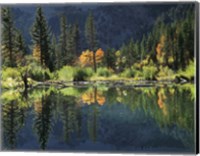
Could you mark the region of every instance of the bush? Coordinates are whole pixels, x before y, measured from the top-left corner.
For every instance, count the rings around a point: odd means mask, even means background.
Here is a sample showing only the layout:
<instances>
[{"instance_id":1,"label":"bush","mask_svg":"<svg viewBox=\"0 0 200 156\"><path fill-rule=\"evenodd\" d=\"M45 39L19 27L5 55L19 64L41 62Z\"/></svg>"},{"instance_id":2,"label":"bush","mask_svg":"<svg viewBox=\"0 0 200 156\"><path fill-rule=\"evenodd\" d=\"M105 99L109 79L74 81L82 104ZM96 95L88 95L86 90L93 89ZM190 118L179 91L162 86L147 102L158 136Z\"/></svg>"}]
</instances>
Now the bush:
<instances>
[{"instance_id":1,"label":"bush","mask_svg":"<svg viewBox=\"0 0 200 156\"><path fill-rule=\"evenodd\" d=\"M182 70L178 71L178 73L179 77L181 75L187 77L189 80L193 80L195 75L195 69L196 71L195 66L196 68L195 63L195 62L191 60L189 63L189 64L183 72Z\"/></svg>"},{"instance_id":2,"label":"bush","mask_svg":"<svg viewBox=\"0 0 200 156\"><path fill-rule=\"evenodd\" d=\"M83 68L81 69L85 71L83 72L86 72L88 76L89 77L93 76L94 73L93 68L89 67L85 67L87 68Z\"/></svg>"},{"instance_id":3,"label":"bush","mask_svg":"<svg viewBox=\"0 0 200 156\"><path fill-rule=\"evenodd\" d=\"M97 69L97 76L108 77L112 75L112 72L110 71L108 71L110 70L105 67L101 67Z\"/></svg>"},{"instance_id":4,"label":"bush","mask_svg":"<svg viewBox=\"0 0 200 156\"><path fill-rule=\"evenodd\" d=\"M159 72L157 76L160 77L170 77L174 75L173 69L172 71L169 67L166 66L166 67L161 66L159 69Z\"/></svg>"},{"instance_id":5,"label":"bush","mask_svg":"<svg viewBox=\"0 0 200 156\"><path fill-rule=\"evenodd\" d=\"M149 66L143 66L142 71L143 69L143 75L145 78L145 79L149 80L153 80L155 77L157 70L156 66L152 65L147 65Z\"/></svg>"},{"instance_id":6,"label":"bush","mask_svg":"<svg viewBox=\"0 0 200 156\"><path fill-rule=\"evenodd\" d=\"M88 72L87 71L87 70L79 68L78 67L74 73L73 81L83 81L88 80L86 79L90 76Z\"/></svg>"},{"instance_id":7,"label":"bush","mask_svg":"<svg viewBox=\"0 0 200 156\"><path fill-rule=\"evenodd\" d=\"M7 78L18 79L20 78L20 73L18 69L16 68L6 67L8 68L4 68L2 71L2 80L6 80Z\"/></svg>"},{"instance_id":8,"label":"bush","mask_svg":"<svg viewBox=\"0 0 200 156\"><path fill-rule=\"evenodd\" d=\"M75 68L70 66L66 66L62 67L57 73L58 73L58 78L59 80L68 81L72 81L73 80L73 76L74 74Z\"/></svg>"},{"instance_id":9,"label":"bush","mask_svg":"<svg viewBox=\"0 0 200 156\"><path fill-rule=\"evenodd\" d=\"M42 81L49 80L51 78L51 74L49 70L50 69L45 69L39 66L34 67L36 68L32 68L34 69L30 71L30 77L34 80L38 81Z\"/></svg>"},{"instance_id":10,"label":"bush","mask_svg":"<svg viewBox=\"0 0 200 156\"><path fill-rule=\"evenodd\" d=\"M125 69L121 74L122 77L133 78L135 75L136 71L132 69L128 68L129 69Z\"/></svg>"}]
</instances>

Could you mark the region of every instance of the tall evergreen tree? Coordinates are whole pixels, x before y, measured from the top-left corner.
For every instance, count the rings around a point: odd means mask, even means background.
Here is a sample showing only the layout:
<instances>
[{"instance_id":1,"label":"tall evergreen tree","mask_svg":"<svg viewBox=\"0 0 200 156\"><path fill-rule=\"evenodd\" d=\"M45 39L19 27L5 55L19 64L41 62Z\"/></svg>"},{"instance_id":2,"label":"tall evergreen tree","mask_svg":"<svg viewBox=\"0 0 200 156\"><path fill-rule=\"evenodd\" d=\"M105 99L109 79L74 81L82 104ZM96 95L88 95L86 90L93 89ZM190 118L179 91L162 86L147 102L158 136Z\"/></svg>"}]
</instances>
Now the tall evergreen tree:
<instances>
[{"instance_id":1,"label":"tall evergreen tree","mask_svg":"<svg viewBox=\"0 0 200 156\"><path fill-rule=\"evenodd\" d=\"M145 37L144 35L140 44L140 60L141 62L144 58L145 54L145 40L146 42Z\"/></svg>"},{"instance_id":2,"label":"tall evergreen tree","mask_svg":"<svg viewBox=\"0 0 200 156\"><path fill-rule=\"evenodd\" d=\"M80 32L78 23L77 23L73 25L73 30L74 44L75 47L74 48L75 52L74 50L76 56L78 56L78 52L80 49Z\"/></svg>"},{"instance_id":3,"label":"tall evergreen tree","mask_svg":"<svg viewBox=\"0 0 200 156\"><path fill-rule=\"evenodd\" d=\"M36 13L36 17L33 25L31 30L31 34L33 41L34 46L39 46L40 48L40 61L41 65L46 65L44 66L49 67L50 63L50 43L49 32L49 28L48 28L46 20L43 14L42 8L40 7L38 7Z\"/></svg>"},{"instance_id":4,"label":"tall evergreen tree","mask_svg":"<svg viewBox=\"0 0 200 156\"><path fill-rule=\"evenodd\" d=\"M3 65L10 66L10 67L14 67L16 65L15 60L14 52L15 42L14 44L15 36L15 30L11 14L11 12L10 8L6 7L5 9L3 6L2 11L2 25L3 23L2 32L2 51Z\"/></svg>"},{"instance_id":5,"label":"tall evergreen tree","mask_svg":"<svg viewBox=\"0 0 200 156\"><path fill-rule=\"evenodd\" d=\"M68 53L67 52L67 29L66 18L63 14L63 16L61 16L60 21L60 32L59 43L58 58L59 61L57 62L58 68L59 68L66 64L67 62Z\"/></svg>"},{"instance_id":6,"label":"tall evergreen tree","mask_svg":"<svg viewBox=\"0 0 200 156\"><path fill-rule=\"evenodd\" d=\"M14 47L16 54L16 62L18 66L20 64L22 60L25 56L27 53L27 49L23 38L21 33L18 31L16 34L15 45L15 49Z\"/></svg>"},{"instance_id":7,"label":"tall evergreen tree","mask_svg":"<svg viewBox=\"0 0 200 156\"><path fill-rule=\"evenodd\" d=\"M87 18L85 26L85 35L90 51L91 49L94 53L93 57L94 67L94 68L95 73L97 69L96 65L95 52L96 48L95 50L96 46L96 32L95 28L94 19L92 12L90 12L88 17Z\"/></svg>"},{"instance_id":8,"label":"tall evergreen tree","mask_svg":"<svg viewBox=\"0 0 200 156\"><path fill-rule=\"evenodd\" d=\"M72 64L75 56L75 40L73 32L73 28L72 25L70 25L68 26L67 35L68 36L67 43L67 56L68 54L67 58L67 62L68 64Z\"/></svg>"},{"instance_id":9,"label":"tall evergreen tree","mask_svg":"<svg viewBox=\"0 0 200 156\"><path fill-rule=\"evenodd\" d=\"M16 36L15 45L15 51L18 52L23 56L27 54L27 50L24 39L21 33L21 32L18 31Z\"/></svg>"},{"instance_id":10,"label":"tall evergreen tree","mask_svg":"<svg viewBox=\"0 0 200 156\"><path fill-rule=\"evenodd\" d=\"M60 61L58 60L57 59L56 53L57 51L57 44L56 37L53 35L51 42L50 58L50 62L49 67L50 71L54 71L57 67L57 61Z\"/></svg>"}]
</instances>

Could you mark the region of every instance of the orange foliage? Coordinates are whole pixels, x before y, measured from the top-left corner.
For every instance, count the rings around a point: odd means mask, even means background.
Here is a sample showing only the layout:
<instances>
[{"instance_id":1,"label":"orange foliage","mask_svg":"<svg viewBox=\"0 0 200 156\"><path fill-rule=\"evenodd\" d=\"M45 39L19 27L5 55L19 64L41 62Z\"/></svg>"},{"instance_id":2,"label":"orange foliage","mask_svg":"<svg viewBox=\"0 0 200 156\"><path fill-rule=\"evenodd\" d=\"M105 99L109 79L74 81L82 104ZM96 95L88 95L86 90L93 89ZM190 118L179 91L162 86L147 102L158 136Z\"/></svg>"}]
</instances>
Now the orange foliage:
<instances>
[{"instance_id":1,"label":"orange foliage","mask_svg":"<svg viewBox=\"0 0 200 156\"><path fill-rule=\"evenodd\" d=\"M93 59L94 52L89 50L85 50L87 51L83 51L79 58L80 61L83 66L89 66L93 65L94 62ZM95 55L96 63L98 63L102 62L102 59L104 55L104 51L100 48L96 51Z\"/></svg>"},{"instance_id":2,"label":"orange foliage","mask_svg":"<svg viewBox=\"0 0 200 156\"><path fill-rule=\"evenodd\" d=\"M96 51L95 55L96 59L96 63L100 63L101 62L104 55L104 51L100 48Z\"/></svg>"},{"instance_id":3,"label":"orange foliage","mask_svg":"<svg viewBox=\"0 0 200 156\"><path fill-rule=\"evenodd\" d=\"M165 37L163 34L160 39L160 41L157 46L156 48L157 56L160 57L161 57L163 53L163 49L165 44Z\"/></svg>"},{"instance_id":4,"label":"orange foliage","mask_svg":"<svg viewBox=\"0 0 200 156\"><path fill-rule=\"evenodd\" d=\"M92 91L89 92L87 92L83 94L81 98L83 102L83 103L87 103L88 105L92 104L96 102L100 105L103 105L104 104L106 100L102 93L97 91L96 96L95 98L95 93Z\"/></svg>"},{"instance_id":5,"label":"orange foliage","mask_svg":"<svg viewBox=\"0 0 200 156\"><path fill-rule=\"evenodd\" d=\"M158 96L158 100L157 103L159 107L159 108L163 110L163 114L166 115L167 115L167 110L165 102L166 98L165 94L160 91L159 91L157 95Z\"/></svg>"},{"instance_id":6,"label":"orange foliage","mask_svg":"<svg viewBox=\"0 0 200 156\"><path fill-rule=\"evenodd\" d=\"M162 53L162 45L159 43L156 48L157 56L160 57L161 57Z\"/></svg>"}]
</instances>

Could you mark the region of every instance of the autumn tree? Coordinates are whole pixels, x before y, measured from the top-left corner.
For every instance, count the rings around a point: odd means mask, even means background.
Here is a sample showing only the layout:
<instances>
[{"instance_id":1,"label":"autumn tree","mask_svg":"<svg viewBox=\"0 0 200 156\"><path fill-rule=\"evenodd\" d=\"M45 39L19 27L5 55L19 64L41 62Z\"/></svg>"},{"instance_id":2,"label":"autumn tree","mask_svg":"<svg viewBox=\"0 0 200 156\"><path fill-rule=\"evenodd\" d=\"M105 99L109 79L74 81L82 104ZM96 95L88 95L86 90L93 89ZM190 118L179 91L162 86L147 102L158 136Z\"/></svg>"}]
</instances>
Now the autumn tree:
<instances>
[{"instance_id":1,"label":"autumn tree","mask_svg":"<svg viewBox=\"0 0 200 156\"><path fill-rule=\"evenodd\" d=\"M85 36L90 50L93 51L95 50L96 46L96 32L95 28L94 19L92 12L90 12L88 17L87 18L85 26ZM93 63L94 67L94 71L96 72L97 68L96 70L97 66L96 68L96 62L95 55L93 55L93 59L94 65Z\"/></svg>"},{"instance_id":2,"label":"autumn tree","mask_svg":"<svg viewBox=\"0 0 200 156\"><path fill-rule=\"evenodd\" d=\"M79 58L80 61L83 66L89 66L94 65L94 59L93 61L94 55L93 57L94 53L94 52L89 50L85 50L87 51L83 51ZM101 63L103 59L104 55L104 52L100 47L95 53L95 63Z\"/></svg>"},{"instance_id":3,"label":"autumn tree","mask_svg":"<svg viewBox=\"0 0 200 156\"><path fill-rule=\"evenodd\" d=\"M36 13L36 17L31 30L31 34L33 41L34 47L38 49L40 49L40 51L37 51L41 54L37 54L40 56L40 61L41 65L43 65L47 67L49 67L50 63L49 57L50 53L50 44L49 31L46 20L43 14L42 8L40 7L38 7Z\"/></svg>"}]
</instances>

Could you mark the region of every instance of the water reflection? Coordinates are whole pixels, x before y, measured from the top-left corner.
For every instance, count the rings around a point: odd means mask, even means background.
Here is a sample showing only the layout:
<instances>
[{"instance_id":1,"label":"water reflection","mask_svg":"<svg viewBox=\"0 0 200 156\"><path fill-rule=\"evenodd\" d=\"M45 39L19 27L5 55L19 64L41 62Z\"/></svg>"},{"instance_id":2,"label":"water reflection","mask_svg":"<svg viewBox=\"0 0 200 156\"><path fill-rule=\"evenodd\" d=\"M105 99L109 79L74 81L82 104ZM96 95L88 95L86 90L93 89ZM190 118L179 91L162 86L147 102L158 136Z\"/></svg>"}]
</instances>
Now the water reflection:
<instances>
[{"instance_id":1,"label":"water reflection","mask_svg":"<svg viewBox=\"0 0 200 156\"><path fill-rule=\"evenodd\" d=\"M75 88L71 87L58 90L54 88L44 88L31 90L26 93L12 90L4 91L1 97L3 102L2 108L3 114L3 150L11 149L20 150L73 150L75 151L80 150L121 151L142 151L165 152L194 152L194 102L195 98L194 85L188 85L181 86L146 88L134 88L120 87L116 88L96 87Z\"/></svg>"}]
</instances>

